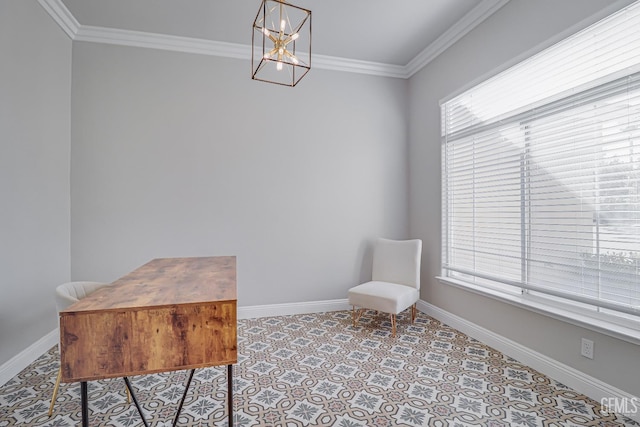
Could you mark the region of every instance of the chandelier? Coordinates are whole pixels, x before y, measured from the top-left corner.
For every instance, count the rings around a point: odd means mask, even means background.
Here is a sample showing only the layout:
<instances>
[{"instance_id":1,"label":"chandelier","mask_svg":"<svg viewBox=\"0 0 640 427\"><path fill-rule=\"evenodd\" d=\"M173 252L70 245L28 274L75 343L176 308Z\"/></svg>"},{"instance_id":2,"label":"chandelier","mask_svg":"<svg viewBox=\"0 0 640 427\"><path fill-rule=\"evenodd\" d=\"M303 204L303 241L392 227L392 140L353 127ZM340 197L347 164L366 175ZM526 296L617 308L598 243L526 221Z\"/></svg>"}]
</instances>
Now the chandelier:
<instances>
[{"instance_id":1,"label":"chandelier","mask_svg":"<svg viewBox=\"0 0 640 427\"><path fill-rule=\"evenodd\" d=\"M253 24L252 43L252 79L267 82L293 87L307 74L311 67L311 11L288 3L284 0L262 0L261 5Z\"/></svg>"}]
</instances>

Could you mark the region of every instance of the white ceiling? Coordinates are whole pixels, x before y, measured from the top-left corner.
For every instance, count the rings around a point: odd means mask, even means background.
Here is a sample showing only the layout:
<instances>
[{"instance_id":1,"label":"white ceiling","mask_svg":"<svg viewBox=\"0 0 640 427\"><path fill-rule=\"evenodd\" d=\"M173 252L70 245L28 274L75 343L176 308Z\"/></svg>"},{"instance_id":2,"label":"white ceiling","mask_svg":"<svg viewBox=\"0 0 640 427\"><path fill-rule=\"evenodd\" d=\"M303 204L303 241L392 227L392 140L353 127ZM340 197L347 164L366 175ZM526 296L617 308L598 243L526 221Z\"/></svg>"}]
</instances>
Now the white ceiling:
<instances>
[{"instance_id":1,"label":"white ceiling","mask_svg":"<svg viewBox=\"0 0 640 427\"><path fill-rule=\"evenodd\" d=\"M312 10L313 40L313 53L322 55L403 66L408 63L456 24L483 8L488 9L496 0L290 0L289 3ZM90 26L129 30L247 45L251 44L252 24L260 5L260 0L61 0L81 26Z\"/></svg>"}]
</instances>

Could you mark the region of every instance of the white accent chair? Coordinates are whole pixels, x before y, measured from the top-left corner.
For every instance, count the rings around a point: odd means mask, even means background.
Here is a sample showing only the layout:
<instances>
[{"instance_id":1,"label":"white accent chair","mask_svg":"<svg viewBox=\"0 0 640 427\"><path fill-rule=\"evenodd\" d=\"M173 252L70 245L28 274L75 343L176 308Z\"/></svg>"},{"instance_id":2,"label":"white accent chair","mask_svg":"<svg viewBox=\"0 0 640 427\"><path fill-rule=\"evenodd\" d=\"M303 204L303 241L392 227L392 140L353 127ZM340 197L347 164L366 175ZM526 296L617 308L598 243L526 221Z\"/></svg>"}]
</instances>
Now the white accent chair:
<instances>
[{"instance_id":1,"label":"white accent chair","mask_svg":"<svg viewBox=\"0 0 640 427\"><path fill-rule=\"evenodd\" d=\"M101 288L109 285L108 283L81 281L76 281L62 284L57 287L55 293L55 299L57 311L58 313L78 301L82 299ZM54 405L60 385L62 367L60 367L57 376L49 409L48 416L51 417ZM130 402L129 393L127 389L127 402Z\"/></svg>"},{"instance_id":2,"label":"white accent chair","mask_svg":"<svg viewBox=\"0 0 640 427\"><path fill-rule=\"evenodd\" d=\"M396 316L411 306L411 322L415 322L416 312L416 303L419 298L422 240L416 239L399 241L379 238L375 244L373 258L372 280L349 289L348 294L349 303L352 307L352 318L354 328L365 309L371 309L390 314L392 329L392 337L396 336Z\"/></svg>"}]
</instances>

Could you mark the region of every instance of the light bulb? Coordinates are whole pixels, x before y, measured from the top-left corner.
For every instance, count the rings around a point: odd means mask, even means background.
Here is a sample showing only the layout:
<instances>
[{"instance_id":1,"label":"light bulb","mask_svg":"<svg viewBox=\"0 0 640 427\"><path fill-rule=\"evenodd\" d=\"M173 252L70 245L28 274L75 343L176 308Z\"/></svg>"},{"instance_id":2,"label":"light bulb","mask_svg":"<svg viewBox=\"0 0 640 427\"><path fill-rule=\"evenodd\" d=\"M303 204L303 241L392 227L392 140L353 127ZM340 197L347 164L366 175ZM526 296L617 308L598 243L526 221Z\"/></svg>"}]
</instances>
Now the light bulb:
<instances>
[{"instance_id":1,"label":"light bulb","mask_svg":"<svg viewBox=\"0 0 640 427\"><path fill-rule=\"evenodd\" d=\"M278 53L279 55L283 55L284 54L284 50L281 46L281 48L279 48Z\"/></svg>"},{"instance_id":2,"label":"light bulb","mask_svg":"<svg viewBox=\"0 0 640 427\"><path fill-rule=\"evenodd\" d=\"M268 59L270 58L270 54L269 53L265 53L263 56L264 59Z\"/></svg>"},{"instance_id":3,"label":"light bulb","mask_svg":"<svg viewBox=\"0 0 640 427\"><path fill-rule=\"evenodd\" d=\"M278 61L276 65L276 67L277 71L281 71L283 67L283 65L281 61Z\"/></svg>"},{"instance_id":4,"label":"light bulb","mask_svg":"<svg viewBox=\"0 0 640 427\"><path fill-rule=\"evenodd\" d=\"M286 21L283 19L282 18L280 25L280 30L283 31L285 30L286 25Z\"/></svg>"},{"instance_id":5,"label":"light bulb","mask_svg":"<svg viewBox=\"0 0 640 427\"><path fill-rule=\"evenodd\" d=\"M263 27L263 32L266 36L270 36L270 34L269 30L265 27Z\"/></svg>"},{"instance_id":6,"label":"light bulb","mask_svg":"<svg viewBox=\"0 0 640 427\"><path fill-rule=\"evenodd\" d=\"M295 56L291 55L290 57L292 62L297 65L299 62L299 61Z\"/></svg>"},{"instance_id":7,"label":"light bulb","mask_svg":"<svg viewBox=\"0 0 640 427\"><path fill-rule=\"evenodd\" d=\"M299 37L299 33L294 33L291 37L290 36L291 40L295 40Z\"/></svg>"}]
</instances>

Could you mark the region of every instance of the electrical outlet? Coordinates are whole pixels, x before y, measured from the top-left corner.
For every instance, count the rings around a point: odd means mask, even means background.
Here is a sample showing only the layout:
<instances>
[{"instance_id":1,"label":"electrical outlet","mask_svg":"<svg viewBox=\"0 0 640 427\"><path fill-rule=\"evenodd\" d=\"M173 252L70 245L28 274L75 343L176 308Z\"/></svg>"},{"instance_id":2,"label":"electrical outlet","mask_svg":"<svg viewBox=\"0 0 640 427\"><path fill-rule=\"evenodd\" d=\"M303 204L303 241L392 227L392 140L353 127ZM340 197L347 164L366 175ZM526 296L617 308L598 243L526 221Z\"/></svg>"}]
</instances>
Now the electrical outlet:
<instances>
[{"instance_id":1,"label":"electrical outlet","mask_svg":"<svg viewBox=\"0 0 640 427\"><path fill-rule=\"evenodd\" d=\"M587 358L592 359L594 358L594 342L585 338L582 338L581 345L581 355Z\"/></svg>"}]
</instances>

